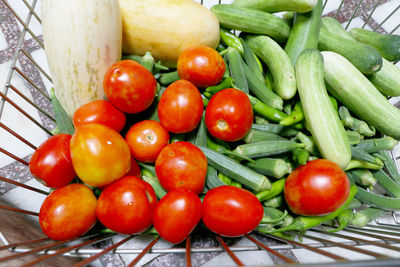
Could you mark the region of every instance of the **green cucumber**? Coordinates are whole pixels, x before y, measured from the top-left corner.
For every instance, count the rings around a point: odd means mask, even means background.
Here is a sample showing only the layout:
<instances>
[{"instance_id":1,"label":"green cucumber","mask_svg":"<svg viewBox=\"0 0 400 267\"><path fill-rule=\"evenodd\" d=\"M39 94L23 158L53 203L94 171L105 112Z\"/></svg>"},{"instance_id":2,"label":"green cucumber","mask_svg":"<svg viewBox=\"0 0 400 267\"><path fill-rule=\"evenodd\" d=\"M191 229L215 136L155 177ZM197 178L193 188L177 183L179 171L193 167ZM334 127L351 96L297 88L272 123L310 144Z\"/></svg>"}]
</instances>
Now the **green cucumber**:
<instances>
[{"instance_id":1,"label":"green cucumber","mask_svg":"<svg viewBox=\"0 0 400 267\"><path fill-rule=\"evenodd\" d=\"M337 113L329 97L325 87L323 69L324 71L324 64L322 55L317 49L303 51L300 55L296 64L296 74L298 81L298 88L300 97L306 120L310 128L309 129L318 148L323 157L336 163L342 168L346 168L351 159L351 152L346 133Z\"/></svg>"},{"instance_id":2,"label":"green cucumber","mask_svg":"<svg viewBox=\"0 0 400 267\"><path fill-rule=\"evenodd\" d=\"M366 29L354 28L350 30L350 34L359 42L370 46L375 48L381 55L383 57L389 61L396 61L400 60L400 35L388 34L384 34L368 30Z\"/></svg>"},{"instance_id":3,"label":"green cucumber","mask_svg":"<svg viewBox=\"0 0 400 267\"><path fill-rule=\"evenodd\" d=\"M208 148L201 146L199 146L207 158L208 164L212 167L233 179L234 180L239 182L251 189L257 192L271 189L271 184L267 177L254 171L230 158Z\"/></svg>"},{"instance_id":4,"label":"green cucumber","mask_svg":"<svg viewBox=\"0 0 400 267\"><path fill-rule=\"evenodd\" d=\"M323 28L328 31L337 35L339 35L350 40L354 40L354 39L350 33L335 19L331 17L323 17L321 20L321 28Z\"/></svg>"},{"instance_id":5,"label":"green cucumber","mask_svg":"<svg viewBox=\"0 0 400 267\"><path fill-rule=\"evenodd\" d=\"M281 47L281 46L272 39L267 36L261 35L245 35L244 39L256 55L267 64L268 67L271 72L273 79L273 89L279 96L285 100L291 99L296 93L296 80L293 66L290 59L286 53Z\"/></svg>"},{"instance_id":6,"label":"green cucumber","mask_svg":"<svg viewBox=\"0 0 400 267\"><path fill-rule=\"evenodd\" d=\"M283 0L236 0L231 4L233 5L247 7L249 8L263 10L269 12L292 11L304 13L312 10L317 4L317 0L289 0L291 1Z\"/></svg>"},{"instance_id":7,"label":"green cucumber","mask_svg":"<svg viewBox=\"0 0 400 267\"><path fill-rule=\"evenodd\" d=\"M219 21L220 25L230 29L239 30L243 32L258 34L265 34L280 42L286 41L289 36L290 31L290 27L284 20L277 16L263 11L256 10L237 6L222 4L211 7L211 11L215 14Z\"/></svg>"},{"instance_id":8,"label":"green cucumber","mask_svg":"<svg viewBox=\"0 0 400 267\"><path fill-rule=\"evenodd\" d=\"M312 11L305 13L295 13L293 25L288 39L284 49L288 55L292 62L294 67L297 59L301 52L307 49L316 49L318 45L319 33L321 19L322 9L322 0L318 0L318 3Z\"/></svg>"},{"instance_id":9,"label":"green cucumber","mask_svg":"<svg viewBox=\"0 0 400 267\"><path fill-rule=\"evenodd\" d=\"M400 139L400 110L393 106L373 85L365 76L344 57L334 52L322 52L324 59L324 72L326 82L330 85L329 90L337 99L361 119L373 126L382 133Z\"/></svg>"},{"instance_id":10,"label":"green cucumber","mask_svg":"<svg viewBox=\"0 0 400 267\"><path fill-rule=\"evenodd\" d=\"M331 51L340 54L346 58L360 71L365 74L371 74L376 72L380 70L382 65L382 58L377 50L369 46L343 37L334 33L328 31L322 27L320 30L319 40L319 44L318 46L321 51Z\"/></svg>"},{"instance_id":11,"label":"green cucumber","mask_svg":"<svg viewBox=\"0 0 400 267\"><path fill-rule=\"evenodd\" d=\"M387 60L383 58L382 67L379 71L367 77L372 83L379 91L385 95L390 96L400 96L400 69L392 63Z\"/></svg>"}]
</instances>

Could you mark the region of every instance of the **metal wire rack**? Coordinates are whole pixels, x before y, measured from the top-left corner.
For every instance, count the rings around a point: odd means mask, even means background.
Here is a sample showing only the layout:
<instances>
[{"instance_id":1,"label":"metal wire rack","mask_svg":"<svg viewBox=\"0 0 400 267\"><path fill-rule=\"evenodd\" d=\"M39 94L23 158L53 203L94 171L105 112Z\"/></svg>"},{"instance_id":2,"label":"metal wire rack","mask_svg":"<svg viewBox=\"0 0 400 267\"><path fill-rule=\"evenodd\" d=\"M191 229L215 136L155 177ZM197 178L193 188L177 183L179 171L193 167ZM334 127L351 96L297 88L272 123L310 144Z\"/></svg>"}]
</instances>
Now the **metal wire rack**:
<instances>
[{"instance_id":1,"label":"metal wire rack","mask_svg":"<svg viewBox=\"0 0 400 267\"><path fill-rule=\"evenodd\" d=\"M134 259L124 263L128 266L134 266L146 255L174 254L182 257L175 265L200 265L200 262L193 262L193 254L227 253L231 261L227 265L245 265L248 259L239 256L241 252L265 251L274 261L263 265L296 266L375 266L400 266L400 220L397 213L390 213L364 228L350 227L337 233L329 233L323 230L325 226L321 226L303 233L291 233L298 236L301 242L268 235L251 234L239 239L226 239L201 230L196 232L183 244L168 248L157 246L160 241L159 237L147 236L146 244L139 248L129 245L134 236L119 236L118 241L95 248L93 244L103 243L117 236L115 234L103 233L92 233L72 241L53 241L41 234L37 234L35 238L23 239L10 243L9 238L10 233L0 227L0 266L10 266L17 265L30 266L47 262L53 259L67 256L80 258L73 266L85 266L108 253L123 255L135 255ZM37 11L38 0L11 0L27 7L29 13L24 17L17 13L9 1L0 0L0 9L13 15L22 28L18 41L13 48L13 54L6 78L5 85L0 92L0 130L12 137L32 153L41 142L31 137L31 133L14 130L4 117L5 109L11 108L48 138L55 121L49 105L48 91L51 80L45 66L33 58L31 51L23 46L27 36L39 50L44 49L42 38L31 29L32 21L40 24L40 16ZM396 33L400 26L400 0L324 0L324 16L336 17L347 29L353 26L366 28L385 33ZM22 214L30 223L22 228L22 233L30 228L41 229L31 218L38 216L37 212L14 207L12 203L4 204L0 194L0 211L2 215L1 222L10 217L12 222L18 222L16 218ZM46 191L37 186L33 186L23 183L12 177L0 175L0 181L25 190L23 195L34 194L48 195ZM1 139L0 144L0 153L18 163L19 168L28 169L29 156L21 156ZM199 246L195 240L206 236L213 241L206 246ZM26 61L34 68L34 72L28 72L26 68L19 66L19 61ZM386 2L392 2L392 10L385 10L385 16L379 15ZM222 1L205 0L200 2L209 7ZM20 84L15 82L15 76L22 80L29 90L23 90ZM21 101L31 106L29 109L21 107ZM42 80L38 83L33 75L40 75ZM391 99L395 105L400 104L400 99ZM398 160L397 152L393 151L392 156ZM394 21L395 25L391 27L385 26ZM319 260L312 261L317 255ZM35 257L27 258L30 254Z\"/></svg>"}]
</instances>

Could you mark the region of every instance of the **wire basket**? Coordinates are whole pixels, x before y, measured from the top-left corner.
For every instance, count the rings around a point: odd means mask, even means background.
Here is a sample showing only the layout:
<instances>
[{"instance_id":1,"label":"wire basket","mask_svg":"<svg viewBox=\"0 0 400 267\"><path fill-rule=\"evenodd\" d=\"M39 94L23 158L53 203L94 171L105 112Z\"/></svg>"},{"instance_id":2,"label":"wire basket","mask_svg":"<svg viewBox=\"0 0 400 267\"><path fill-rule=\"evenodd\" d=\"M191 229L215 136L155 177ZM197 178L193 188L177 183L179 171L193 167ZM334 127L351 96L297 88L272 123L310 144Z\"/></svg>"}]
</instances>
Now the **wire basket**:
<instances>
[{"instance_id":1,"label":"wire basket","mask_svg":"<svg viewBox=\"0 0 400 267\"><path fill-rule=\"evenodd\" d=\"M44 54L40 25L40 0L0 0L0 26L7 43L7 48L3 49L0 42L0 63L1 79L0 107L0 266L29 266L37 264L41 266L85 266L131 266L135 265L156 266L232 266L236 265L321 266L400 266L400 222L397 213L387 214L365 228L349 227L337 233L327 233L318 227L298 235L303 242L294 241L267 235L251 234L241 238L225 239L204 229L198 229L182 244L174 246L151 235L127 236L103 233L91 234L72 241L53 241L45 237L39 227L37 218L40 205L48 193L48 189L33 179L29 172L28 165L29 159L35 148L50 136L55 123L50 103L49 92L52 84ZM368 28L378 32L400 34L400 0L324 0L324 16L334 17L348 29L356 27ZM209 7L222 1L206 0L200 2ZM400 150L396 149L392 152L392 157L399 159ZM400 104L400 99L394 98L390 101L396 105Z\"/></svg>"}]
</instances>

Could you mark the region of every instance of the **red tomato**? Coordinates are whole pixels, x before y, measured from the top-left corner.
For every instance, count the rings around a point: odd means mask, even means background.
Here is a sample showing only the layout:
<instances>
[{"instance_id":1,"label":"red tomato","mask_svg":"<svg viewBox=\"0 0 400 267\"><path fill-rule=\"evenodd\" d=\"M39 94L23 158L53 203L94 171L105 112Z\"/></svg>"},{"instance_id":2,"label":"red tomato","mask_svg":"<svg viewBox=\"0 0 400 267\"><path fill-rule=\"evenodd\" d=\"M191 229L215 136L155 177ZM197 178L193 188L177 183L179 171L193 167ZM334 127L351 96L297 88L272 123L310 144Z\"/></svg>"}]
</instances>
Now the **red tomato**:
<instances>
[{"instance_id":1,"label":"red tomato","mask_svg":"<svg viewBox=\"0 0 400 267\"><path fill-rule=\"evenodd\" d=\"M140 167L133 157L131 157L131 167L127 174L125 175L130 176L142 177L141 176L141 171Z\"/></svg>"},{"instance_id":2,"label":"red tomato","mask_svg":"<svg viewBox=\"0 0 400 267\"><path fill-rule=\"evenodd\" d=\"M348 199L350 188L350 184L345 172L334 162L324 159L318 159L307 162L307 164L297 167L288 177L285 183L284 194L287 203L292 211L297 214L310 216L326 214L332 212L342 205Z\"/></svg>"},{"instance_id":3,"label":"red tomato","mask_svg":"<svg viewBox=\"0 0 400 267\"><path fill-rule=\"evenodd\" d=\"M178 133L186 133L196 128L201 119L203 111L203 103L201 95L197 88L191 83L185 80L178 80L168 86L162 95L158 105L158 115L161 123L169 132Z\"/></svg>"},{"instance_id":4,"label":"red tomato","mask_svg":"<svg viewBox=\"0 0 400 267\"><path fill-rule=\"evenodd\" d=\"M82 184L70 184L52 192L43 202L39 214L39 223L44 233L50 238L56 240L67 240L79 237L87 232L96 222L96 206L97 200L91 189Z\"/></svg>"},{"instance_id":5,"label":"red tomato","mask_svg":"<svg viewBox=\"0 0 400 267\"><path fill-rule=\"evenodd\" d=\"M136 177L130 176L126 176L108 185L102 192L98 200L96 211L97 217L102 224L113 231L124 234L137 234L146 230L152 223L152 214L157 202L157 199L153 189L148 183Z\"/></svg>"},{"instance_id":6,"label":"red tomato","mask_svg":"<svg viewBox=\"0 0 400 267\"><path fill-rule=\"evenodd\" d=\"M242 139L249 131L253 122L253 111L251 103L247 95L243 92L237 89L229 88L221 91L212 96L206 108L205 117L205 123L210 134L219 139L226 141L236 141Z\"/></svg>"},{"instance_id":7,"label":"red tomato","mask_svg":"<svg viewBox=\"0 0 400 267\"><path fill-rule=\"evenodd\" d=\"M203 200L203 221L207 228L218 234L229 237L237 237L248 233L255 229L261 221L264 213L262 205L255 195L244 189L228 185L214 188L207 192Z\"/></svg>"},{"instance_id":8,"label":"red tomato","mask_svg":"<svg viewBox=\"0 0 400 267\"><path fill-rule=\"evenodd\" d=\"M154 76L144 67L140 64L132 60L123 60L116 63L109 68L105 75L103 85L106 96L110 102L121 110L127 113L138 113L148 108L152 103L156 94L157 86Z\"/></svg>"},{"instance_id":9,"label":"red tomato","mask_svg":"<svg viewBox=\"0 0 400 267\"><path fill-rule=\"evenodd\" d=\"M102 187L125 175L131 169L131 158L129 148L123 137L116 131L104 125L92 123L83 125L77 128L71 140L70 147L72 161L74 169L81 180L91 186L96 187Z\"/></svg>"},{"instance_id":10,"label":"red tomato","mask_svg":"<svg viewBox=\"0 0 400 267\"><path fill-rule=\"evenodd\" d=\"M180 78L188 80L194 84L199 87L206 87L218 84L221 80L225 72L225 64L223 59L221 55L214 49L210 47L204 46L197 46L186 49L179 55L177 63L177 70Z\"/></svg>"},{"instance_id":11,"label":"red tomato","mask_svg":"<svg viewBox=\"0 0 400 267\"><path fill-rule=\"evenodd\" d=\"M160 200L155 209L153 216L153 225L162 238L172 243L179 243L186 239L196 226L202 217L202 204L200 199L194 192L184 189L177 189L170 191Z\"/></svg>"},{"instance_id":12,"label":"red tomato","mask_svg":"<svg viewBox=\"0 0 400 267\"><path fill-rule=\"evenodd\" d=\"M155 168L156 174L162 187L168 191L173 189L182 188L190 190L198 194L203 191L207 169L207 160L203 152L197 146L185 141L179 141L167 145L160 153L155 162Z\"/></svg>"},{"instance_id":13,"label":"red tomato","mask_svg":"<svg viewBox=\"0 0 400 267\"><path fill-rule=\"evenodd\" d=\"M48 187L57 188L64 186L71 182L76 176L72 163L70 152L70 141L72 136L64 133L52 136L40 145L33 154L29 163L29 169L33 176L39 181Z\"/></svg>"},{"instance_id":14,"label":"red tomato","mask_svg":"<svg viewBox=\"0 0 400 267\"><path fill-rule=\"evenodd\" d=\"M73 123L75 128L81 125L91 123L97 123L105 125L113 129L118 132L120 132L124 126L126 121L126 117L125 114L112 105L109 101L103 100L97 100L83 105L76 110L73 115Z\"/></svg>"},{"instance_id":15,"label":"red tomato","mask_svg":"<svg viewBox=\"0 0 400 267\"><path fill-rule=\"evenodd\" d=\"M153 120L145 120L137 123L132 126L126 135L126 140L129 146L132 155L136 160L144 162L154 162L162 149L168 144L169 140L169 135L168 131L164 128L160 122Z\"/></svg>"}]
</instances>

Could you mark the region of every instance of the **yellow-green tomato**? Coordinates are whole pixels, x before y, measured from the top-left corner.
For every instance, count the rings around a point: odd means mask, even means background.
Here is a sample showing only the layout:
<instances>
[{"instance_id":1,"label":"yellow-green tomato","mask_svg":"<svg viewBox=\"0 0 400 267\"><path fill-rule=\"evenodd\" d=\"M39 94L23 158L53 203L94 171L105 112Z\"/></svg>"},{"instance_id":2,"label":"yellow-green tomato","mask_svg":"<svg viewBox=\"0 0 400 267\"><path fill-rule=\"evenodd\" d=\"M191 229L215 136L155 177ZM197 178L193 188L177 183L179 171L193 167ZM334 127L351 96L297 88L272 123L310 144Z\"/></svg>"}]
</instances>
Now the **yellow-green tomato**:
<instances>
[{"instance_id":1,"label":"yellow-green tomato","mask_svg":"<svg viewBox=\"0 0 400 267\"><path fill-rule=\"evenodd\" d=\"M70 144L70 149L73 166L77 174L82 181L91 186L98 187L104 186L125 175L130 170L131 164L131 158L129 148L123 137L116 131L104 125L92 123L77 127Z\"/></svg>"}]
</instances>

